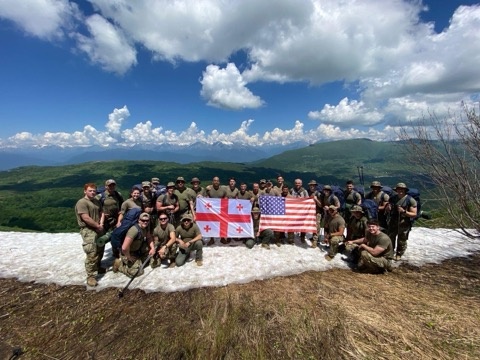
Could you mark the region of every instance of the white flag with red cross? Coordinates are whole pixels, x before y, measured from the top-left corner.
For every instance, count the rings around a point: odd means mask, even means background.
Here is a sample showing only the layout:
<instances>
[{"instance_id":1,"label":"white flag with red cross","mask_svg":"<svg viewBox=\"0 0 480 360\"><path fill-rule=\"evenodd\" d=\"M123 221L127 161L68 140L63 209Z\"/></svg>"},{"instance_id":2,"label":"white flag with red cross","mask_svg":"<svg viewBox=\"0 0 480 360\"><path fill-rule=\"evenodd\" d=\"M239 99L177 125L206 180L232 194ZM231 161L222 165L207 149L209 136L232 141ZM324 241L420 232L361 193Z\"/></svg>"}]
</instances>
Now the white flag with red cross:
<instances>
[{"instance_id":1,"label":"white flag with red cross","mask_svg":"<svg viewBox=\"0 0 480 360\"><path fill-rule=\"evenodd\" d=\"M251 203L249 200L233 199L207 198L197 198L196 207L196 222L200 229L203 236L208 237L237 238L254 238L253 223L251 216Z\"/></svg>"}]
</instances>

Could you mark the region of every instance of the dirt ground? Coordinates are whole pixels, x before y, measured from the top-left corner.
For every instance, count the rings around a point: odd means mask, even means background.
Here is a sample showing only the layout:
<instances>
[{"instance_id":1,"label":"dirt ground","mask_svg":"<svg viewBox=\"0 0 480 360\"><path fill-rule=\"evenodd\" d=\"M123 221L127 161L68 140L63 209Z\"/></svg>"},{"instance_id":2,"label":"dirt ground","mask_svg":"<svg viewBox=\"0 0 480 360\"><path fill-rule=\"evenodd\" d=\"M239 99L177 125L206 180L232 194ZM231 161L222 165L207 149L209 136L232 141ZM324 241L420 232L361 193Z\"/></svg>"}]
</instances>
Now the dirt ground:
<instances>
[{"instance_id":1,"label":"dirt ground","mask_svg":"<svg viewBox=\"0 0 480 360\"><path fill-rule=\"evenodd\" d=\"M293 359L480 359L480 253L468 258L452 259L441 264L415 267L404 264L388 275L368 275L340 269L323 272L308 272L298 275L217 288L203 288L174 293L145 293L139 290L127 291L122 299L117 298L118 288L91 292L80 286L61 286L18 282L14 279L0 279L0 359Z\"/></svg>"}]
</instances>

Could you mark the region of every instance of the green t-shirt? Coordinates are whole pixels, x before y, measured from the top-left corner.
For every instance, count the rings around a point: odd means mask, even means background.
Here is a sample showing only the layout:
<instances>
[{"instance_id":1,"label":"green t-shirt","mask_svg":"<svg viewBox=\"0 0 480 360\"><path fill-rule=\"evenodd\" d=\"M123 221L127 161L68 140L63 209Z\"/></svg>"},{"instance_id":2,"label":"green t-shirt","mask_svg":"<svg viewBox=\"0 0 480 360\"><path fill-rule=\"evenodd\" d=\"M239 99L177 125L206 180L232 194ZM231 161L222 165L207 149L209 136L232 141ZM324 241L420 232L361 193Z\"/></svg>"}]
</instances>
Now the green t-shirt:
<instances>
[{"instance_id":1,"label":"green t-shirt","mask_svg":"<svg viewBox=\"0 0 480 360\"><path fill-rule=\"evenodd\" d=\"M84 197L77 201L75 208L76 218L77 218L77 222L80 228L88 227L86 223L81 219L80 214L87 214L94 221L98 223L100 220L100 215L102 211L102 206L99 200L95 198L92 201Z\"/></svg>"},{"instance_id":2,"label":"green t-shirt","mask_svg":"<svg viewBox=\"0 0 480 360\"><path fill-rule=\"evenodd\" d=\"M184 241L188 241L196 237L196 236L201 235L201 233L200 229L197 224L193 223L188 229L183 228L180 224L176 229L176 234L177 238L181 238Z\"/></svg>"},{"instance_id":3,"label":"green t-shirt","mask_svg":"<svg viewBox=\"0 0 480 360\"><path fill-rule=\"evenodd\" d=\"M388 259L393 259L393 249L392 245L391 240L388 235L382 232L376 235L372 235L371 233L367 232L366 236L367 244L370 247L375 248L377 245L386 250L381 253L381 254L376 257L384 257Z\"/></svg>"},{"instance_id":4,"label":"green t-shirt","mask_svg":"<svg viewBox=\"0 0 480 360\"><path fill-rule=\"evenodd\" d=\"M165 229L164 229L159 225L156 226L153 232L154 239L156 237L158 237L159 242L161 246L165 245L170 239L170 234L171 232L175 232L175 228L172 224L168 223Z\"/></svg>"}]
</instances>

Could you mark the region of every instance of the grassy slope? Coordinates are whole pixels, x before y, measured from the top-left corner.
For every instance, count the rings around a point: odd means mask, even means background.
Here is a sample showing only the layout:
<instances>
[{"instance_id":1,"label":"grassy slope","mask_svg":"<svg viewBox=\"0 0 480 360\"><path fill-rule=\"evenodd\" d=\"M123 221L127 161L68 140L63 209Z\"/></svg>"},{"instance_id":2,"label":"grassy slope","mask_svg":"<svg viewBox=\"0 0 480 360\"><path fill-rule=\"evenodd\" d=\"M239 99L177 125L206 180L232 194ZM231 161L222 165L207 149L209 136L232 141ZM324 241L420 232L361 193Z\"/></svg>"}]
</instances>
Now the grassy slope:
<instances>
[{"instance_id":1,"label":"grassy slope","mask_svg":"<svg viewBox=\"0 0 480 360\"><path fill-rule=\"evenodd\" d=\"M9 358L14 347L21 347L25 352L21 359L306 359L480 359L479 335L480 307L480 254L470 259L452 259L440 265L428 265L421 268L403 266L388 275L367 275L339 269L323 272L309 272L298 275L218 288L204 288L174 293L147 293L137 290L130 291L119 301L116 288L99 292L85 291L84 287L63 287L55 285L21 283L12 279L1 279L0 304L0 359ZM163 272L168 276L169 269L157 269Z\"/></svg>"}]
</instances>

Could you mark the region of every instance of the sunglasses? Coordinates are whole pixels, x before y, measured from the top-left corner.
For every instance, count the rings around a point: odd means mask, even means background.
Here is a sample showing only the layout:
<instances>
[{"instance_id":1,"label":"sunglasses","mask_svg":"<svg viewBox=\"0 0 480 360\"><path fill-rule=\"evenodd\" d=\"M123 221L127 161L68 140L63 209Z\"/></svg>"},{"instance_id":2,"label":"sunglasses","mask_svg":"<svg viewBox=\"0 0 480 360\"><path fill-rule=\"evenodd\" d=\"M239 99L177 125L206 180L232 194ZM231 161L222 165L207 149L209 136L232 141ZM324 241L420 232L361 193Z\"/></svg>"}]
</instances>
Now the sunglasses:
<instances>
[{"instance_id":1,"label":"sunglasses","mask_svg":"<svg viewBox=\"0 0 480 360\"><path fill-rule=\"evenodd\" d=\"M189 222L192 220L186 219L181 222Z\"/></svg>"},{"instance_id":2,"label":"sunglasses","mask_svg":"<svg viewBox=\"0 0 480 360\"><path fill-rule=\"evenodd\" d=\"M168 220L168 218L166 217L162 217L164 218L159 218L160 221Z\"/></svg>"},{"instance_id":3,"label":"sunglasses","mask_svg":"<svg viewBox=\"0 0 480 360\"><path fill-rule=\"evenodd\" d=\"M150 221L148 220L141 219L138 221L146 223Z\"/></svg>"}]
</instances>

